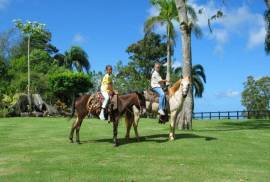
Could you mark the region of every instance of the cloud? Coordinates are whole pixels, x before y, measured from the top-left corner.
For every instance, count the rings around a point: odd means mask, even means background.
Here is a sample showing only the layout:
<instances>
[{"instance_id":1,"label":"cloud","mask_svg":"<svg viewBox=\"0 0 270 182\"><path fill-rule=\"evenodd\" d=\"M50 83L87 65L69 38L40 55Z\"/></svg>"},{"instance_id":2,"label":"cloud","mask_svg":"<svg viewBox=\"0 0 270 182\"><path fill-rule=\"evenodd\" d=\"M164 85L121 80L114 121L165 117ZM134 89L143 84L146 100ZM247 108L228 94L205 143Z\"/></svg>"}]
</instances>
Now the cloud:
<instances>
[{"instance_id":1,"label":"cloud","mask_svg":"<svg viewBox=\"0 0 270 182\"><path fill-rule=\"evenodd\" d=\"M236 97L240 95L240 92L239 91L229 90L227 91L222 91L217 93L216 96L218 98L231 98Z\"/></svg>"},{"instance_id":2,"label":"cloud","mask_svg":"<svg viewBox=\"0 0 270 182\"><path fill-rule=\"evenodd\" d=\"M266 30L264 26L260 27L258 31L254 30L255 31L250 31L249 35L248 44L247 42L247 47L250 49L258 46L264 44L266 34Z\"/></svg>"},{"instance_id":3,"label":"cloud","mask_svg":"<svg viewBox=\"0 0 270 182\"><path fill-rule=\"evenodd\" d=\"M10 0L0 0L0 10L3 10L10 4Z\"/></svg>"},{"instance_id":4,"label":"cloud","mask_svg":"<svg viewBox=\"0 0 270 182\"><path fill-rule=\"evenodd\" d=\"M206 38L215 42L214 53L220 55L224 54L224 49L225 45L231 42L234 37L238 37L244 40L247 48L252 50L258 46L263 45L266 32L265 27L264 18L262 14L252 12L251 8L245 3L238 7L229 7L220 5L215 2L217 1L204 1L207 3L200 3L203 1L195 0L190 0L189 3L195 10L197 12L202 9L202 14L198 14L198 20L197 24L201 27L204 33ZM212 21L211 26L213 31L214 32L210 33L208 25L208 19L215 14L220 10L224 13L224 17L216 20ZM148 17L154 16L158 15L160 10L157 7L153 6L148 9ZM156 25L154 28L155 32L162 34L166 33L166 27L161 25ZM179 24L176 22L174 22L177 32L178 30Z\"/></svg>"},{"instance_id":5,"label":"cloud","mask_svg":"<svg viewBox=\"0 0 270 182\"><path fill-rule=\"evenodd\" d=\"M224 14L224 17L217 20L212 21L211 25L214 33L208 33L207 38L216 42L216 46L214 50L216 52L222 53L224 48L225 44L230 42L233 36L242 37L240 38L246 39L246 47L250 49L258 46L263 44L265 35L265 27L263 15L257 13L253 13L247 5L243 4L242 6L235 8L227 9L229 8L223 7L221 9ZM202 14L198 15L198 25L202 28L204 32L209 32L208 23L208 18L215 14L221 7L216 5L214 1L208 1L204 4L199 4L197 0L191 0L190 3L198 13L200 9L204 10Z\"/></svg>"},{"instance_id":6,"label":"cloud","mask_svg":"<svg viewBox=\"0 0 270 182\"><path fill-rule=\"evenodd\" d=\"M86 39L85 38L82 34L78 33L74 35L72 41L73 43L78 44L82 44L86 42Z\"/></svg>"},{"instance_id":7,"label":"cloud","mask_svg":"<svg viewBox=\"0 0 270 182\"><path fill-rule=\"evenodd\" d=\"M181 61L174 61L172 65L173 68L181 67L182 65Z\"/></svg>"},{"instance_id":8,"label":"cloud","mask_svg":"<svg viewBox=\"0 0 270 182\"><path fill-rule=\"evenodd\" d=\"M151 6L149 10L148 8L148 11L149 17L154 16L155 16L159 15L160 9L159 8L155 6Z\"/></svg>"}]
</instances>

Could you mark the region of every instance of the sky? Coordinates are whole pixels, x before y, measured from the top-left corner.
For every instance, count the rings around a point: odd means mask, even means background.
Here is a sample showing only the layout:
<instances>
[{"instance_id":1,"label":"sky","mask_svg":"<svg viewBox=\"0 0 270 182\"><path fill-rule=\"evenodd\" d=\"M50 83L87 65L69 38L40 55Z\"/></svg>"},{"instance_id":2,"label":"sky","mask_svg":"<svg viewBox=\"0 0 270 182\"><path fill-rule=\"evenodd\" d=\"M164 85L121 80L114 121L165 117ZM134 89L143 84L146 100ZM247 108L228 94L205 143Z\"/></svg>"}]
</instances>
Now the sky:
<instances>
[{"instance_id":1,"label":"sky","mask_svg":"<svg viewBox=\"0 0 270 182\"><path fill-rule=\"evenodd\" d=\"M264 49L265 26L263 16L266 7L263 0L226 0L224 5L218 0L189 0L189 4L195 8L195 10L203 9L203 13L199 17L198 23L203 31L203 36L200 40L192 36L192 58L193 64L200 64L204 66L207 80L203 97L195 100L195 112L208 111L214 111L243 110L241 103L241 94L245 80L250 75L258 79L264 76L270 76L270 57L265 54ZM0 32L1 32L13 27L12 20L16 19L36 21L46 24L46 28L52 32L52 42L62 53L73 45L80 45L88 54L92 70L100 71L104 70L105 65L110 64L114 65L119 60L126 64L129 60L125 49L131 44L143 38L143 25L146 19L159 13L158 8L152 7L148 0L78 0L74 1L70 0L0 0ZM180 41L181 35L178 33L173 66L181 66L182 58L181 45ZM212 27L214 33L210 33L207 23L207 18L214 14L218 10L222 10L225 15L222 19L214 21ZM165 29L160 25L155 27L154 31L164 35ZM174 28L179 29L176 22Z\"/></svg>"}]
</instances>

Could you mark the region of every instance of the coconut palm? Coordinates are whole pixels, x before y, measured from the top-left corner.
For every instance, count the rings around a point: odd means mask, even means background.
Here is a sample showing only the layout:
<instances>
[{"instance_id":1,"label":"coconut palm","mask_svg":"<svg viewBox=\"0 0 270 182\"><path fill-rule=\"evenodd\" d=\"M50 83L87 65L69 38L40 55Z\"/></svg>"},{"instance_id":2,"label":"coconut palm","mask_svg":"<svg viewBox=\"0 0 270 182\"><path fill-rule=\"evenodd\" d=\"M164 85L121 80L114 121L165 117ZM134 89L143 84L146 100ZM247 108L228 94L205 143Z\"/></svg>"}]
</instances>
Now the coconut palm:
<instances>
[{"instance_id":1,"label":"coconut palm","mask_svg":"<svg viewBox=\"0 0 270 182\"><path fill-rule=\"evenodd\" d=\"M67 68L68 69L73 70L74 67L77 71L82 72L83 72L84 69L87 72L89 72L90 66L88 59L88 55L87 54L81 47L77 46L72 46L70 49L63 54L56 54L54 57L57 62L59 66L63 66Z\"/></svg>"},{"instance_id":2,"label":"coconut palm","mask_svg":"<svg viewBox=\"0 0 270 182\"><path fill-rule=\"evenodd\" d=\"M166 80L170 81L171 75L170 76L171 64L171 55L173 51L173 48L175 44L176 33L173 22L177 22L179 20L178 17L178 13L175 2L174 0L151 0L151 3L155 6L160 10L158 15L156 16L149 17L146 21L144 26L144 30L146 34L147 35L157 24L164 25L166 26L167 46L167 69ZM197 16L195 11L192 7L187 5L187 7L188 13L193 23L197 21ZM191 30L194 30L196 36L200 37L202 35L201 31L198 26L194 23L193 29Z\"/></svg>"},{"instance_id":3,"label":"coconut palm","mask_svg":"<svg viewBox=\"0 0 270 182\"><path fill-rule=\"evenodd\" d=\"M204 69L202 65L198 64L197 64L192 67L192 80L193 88L192 86L193 93L195 97L201 98L204 91L204 85L206 82L206 77ZM174 74L176 78L178 78L182 76L182 67L178 67L174 69L173 70L173 74Z\"/></svg>"},{"instance_id":4,"label":"coconut palm","mask_svg":"<svg viewBox=\"0 0 270 182\"><path fill-rule=\"evenodd\" d=\"M202 34L199 28L196 24L197 20L196 12L192 11L194 12L191 14L187 4L188 0L175 0L176 5L178 13L180 28L181 38L183 62L183 75L184 77L188 76L192 76L192 60L191 39L191 35L192 31L196 33ZM182 123L182 127L183 126L188 129L192 129L192 125L193 103L193 95L192 90L191 88L185 100L181 113L178 115L177 120L178 123Z\"/></svg>"}]
</instances>

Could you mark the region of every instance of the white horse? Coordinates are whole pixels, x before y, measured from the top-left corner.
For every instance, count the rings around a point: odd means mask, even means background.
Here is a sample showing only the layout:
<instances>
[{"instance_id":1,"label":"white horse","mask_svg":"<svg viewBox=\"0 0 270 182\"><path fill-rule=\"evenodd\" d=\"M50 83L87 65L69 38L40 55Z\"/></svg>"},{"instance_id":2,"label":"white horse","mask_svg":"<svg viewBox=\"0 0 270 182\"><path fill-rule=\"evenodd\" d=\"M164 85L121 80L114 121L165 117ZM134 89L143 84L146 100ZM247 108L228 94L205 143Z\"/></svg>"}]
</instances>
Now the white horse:
<instances>
[{"instance_id":1,"label":"white horse","mask_svg":"<svg viewBox=\"0 0 270 182\"><path fill-rule=\"evenodd\" d=\"M178 80L173 86L169 88L168 93L169 107L170 123L169 140L174 140L175 138L175 132L176 122L177 116L180 112L182 110L184 101L188 93L191 84L191 80L190 77L185 77L185 78ZM140 117L140 113L138 109L134 106L132 110L134 112L129 115L129 117L126 117L127 129L127 133L126 138L129 138L130 129L131 125L136 126L135 134L136 134L137 139L139 138L137 128ZM149 100L149 94L146 92L144 92L145 97L147 101L146 102L146 108L148 111L151 110L150 112L157 113L159 104L157 99L152 101L151 103Z\"/></svg>"}]
</instances>

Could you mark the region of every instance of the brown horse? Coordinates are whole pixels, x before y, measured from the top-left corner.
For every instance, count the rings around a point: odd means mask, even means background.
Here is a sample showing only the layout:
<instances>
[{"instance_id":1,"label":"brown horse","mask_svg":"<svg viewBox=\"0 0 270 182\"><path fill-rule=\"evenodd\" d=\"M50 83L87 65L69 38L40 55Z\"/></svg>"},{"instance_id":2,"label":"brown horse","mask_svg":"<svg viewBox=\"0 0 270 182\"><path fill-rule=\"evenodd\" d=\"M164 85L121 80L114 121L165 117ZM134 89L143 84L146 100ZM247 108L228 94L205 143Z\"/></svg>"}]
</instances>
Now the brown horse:
<instances>
[{"instance_id":1,"label":"brown horse","mask_svg":"<svg viewBox=\"0 0 270 182\"><path fill-rule=\"evenodd\" d=\"M122 115L126 113L126 111L131 110L134 105L137 108L142 112L146 112L145 101L144 95L138 92L134 92L125 95L117 96L117 107L115 102L110 102L109 106L108 107L109 112L110 120L113 124L113 138L114 146L118 146L119 143L117 138L118 128L119 119L120 119ZM80 139L79 134L81 125L85 117L89 114L89 109L88 102L91 95L83 95L76 100L75 105L75 110L77 118L76 119L73 123L71 129L69 138L72 143L73 141L73 137L75 129L76 131L76 142L80 144ZM95 112L90 112L92 114L97 117L99 113ZM115 110L112 108L116 108Z\"/></svg>"}]
</instances>

